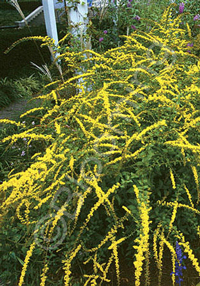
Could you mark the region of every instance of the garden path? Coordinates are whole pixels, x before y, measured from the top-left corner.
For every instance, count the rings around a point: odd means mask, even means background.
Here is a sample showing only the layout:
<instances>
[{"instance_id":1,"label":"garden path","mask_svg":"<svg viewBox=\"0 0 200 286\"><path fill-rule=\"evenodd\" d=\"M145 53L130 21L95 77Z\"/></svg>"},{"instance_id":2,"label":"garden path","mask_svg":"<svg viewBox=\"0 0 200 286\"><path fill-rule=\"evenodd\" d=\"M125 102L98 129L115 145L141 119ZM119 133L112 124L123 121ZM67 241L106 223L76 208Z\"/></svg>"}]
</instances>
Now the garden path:
<instances>
[{"instance_id":1,"label":"garden path","mask_svg":"<svg viewBox=\"0 0 200 286\"><path fill-rule=\"evenodd\" d=\"M31 96L30 98L25 97L27 98L22 98L12 103L8 106L4 108L0 109L0 119L4 119L17 120L20 115L21 114L25 112L31 108L40 106L39 105L39 101L33 100L32 102L31 98L32 100ZM2 124L0 124L0 129L2 126Z\"/></svg>"}]
</instances>

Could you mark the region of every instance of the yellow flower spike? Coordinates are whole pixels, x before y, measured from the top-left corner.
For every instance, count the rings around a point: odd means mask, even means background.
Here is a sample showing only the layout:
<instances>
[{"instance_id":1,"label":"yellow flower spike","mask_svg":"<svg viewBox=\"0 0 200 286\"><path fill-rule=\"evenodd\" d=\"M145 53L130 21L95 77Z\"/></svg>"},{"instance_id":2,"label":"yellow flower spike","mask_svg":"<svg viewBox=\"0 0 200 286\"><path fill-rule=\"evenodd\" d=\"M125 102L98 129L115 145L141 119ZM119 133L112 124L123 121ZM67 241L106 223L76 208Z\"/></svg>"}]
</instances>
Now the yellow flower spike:
<instances>
[{"instance_id":1,"label":"yellow flower spike","mask_svg":"<svg viewBox=\"0 0 200 286\"><path fill-rule=\"evenodd\" d=\"M120 286L120 276L119 261L117 246L117 244L123 241L124 240L123 238L118 240L118 243L115 239L115 236L114 236L111 238L112 244L108 249L112 249L113 251L114 258L116 271L117 281L117 285Z\"/></svg>"},{"instance_id":2,"label":"yellow flower spike","mask_svg":"<svg viewBox=\"0 0 200 286\"><path fill-rule=\"evenodd\" d=\"M57 120L55 123L56 133L59 134L61 133L61 128L59 124L58 125Z\"/></svg>"},{"instance_id":3,"label":"yellow flower spike","mask_svg":"<svg viewBox=\"0 0 200 286\"><path fill-rule=\"evenodd\" d=\"M131 211L125 206L122 206L122 207L128 214L132 215Z\"/></svg>"},{"instance_id":4,"label":"yellow flower spike","mask_svg":"<svg viewBox=\"0 0 200 286\"><path fill-rule=\"evenodd\" d=\"M48 264L46 263L42 271L41 278L40 286L45 286L46 278L47 280L47 275L46 274L49 269Z\"/></svg>"},{"instance_id":5,"label":"yellow flower spike","mask_svg":"<svg viewBox=\"0 0 200 286\"><path fill-rule=\"evenodd\" d=\"M24 37L16 41L8 48L7 49L4 53L6 54L11 51L14 47L21 43L25 41L32 40L37 41L41 41L46 42L47 40L47 38L46 37L38 36L31 36L29 37ZM50 37L49 40L51 39Z\"/></svg>"},{"instance_id":6,"label":"yellow flower spike","mask_svg":"<svg viewBox=\"0 0 200 286\"><path fill-rule=\"evenodd\" d=\"M40 208L41 208L42 205L46 203L46 202L52 198L52 195L48 195L50 196L47 196L43 199L39 201L41 202L37 203L39 204L35 206L34 209L36 210Z\"/></svg>"},{"instance_id":7,"label":"yellow flower spike","mask_svg":"<svg viewBox=\"0 0 200 286\"><path fill-rule=\"evenodd\" d=\"M24 118L22 117L29 115L29 114L34 112L37 111L46 109L43 107L36 107L38 108L33 108L20 115L20 118Z\"/></svg>"},{"instance_id":8,"label":"yellow flower spike","mask_svg":"<svg viewBox=\"0 0 200 286\"><path fill-rule=\"evenodd\" d=\"M81 247L80 243L71 253L71 255L66 260L62 261L64 265L63 270L65 271L64 282L64 286L70 286L69 281L70 283L70 279L71 271L70 272L71 264L72 260L76 257L77 253L80 251Z\"/></svg>"},{"instance_id":9,"label":"yellow flower spike","mask_svg":"<svg viewBox=\"0 0 200 286\"><path fill-rule=\"evenodd\" d=\"M75 119L79 125L81 129L86 137L86 138L90 138L91 134L90 136L90 132L89 134L88 132L85 128L83 124L80 120L80 119L75 116L74 117Z\"/></svg>"},{"instance_id":10,"label":"yellow flower spike","mask_svg":"<svg viewBox=\"0 0 200 286\"><path fill-rule=\"evenodd\" d=\"M154 256L157 266L158 268L159 266L159 261L157 247L157 242L159 233L161 226L161 225L160 223L154 232L153 237L153 246Z\"/></svg>"},{"instance_id":11,"label":"yellow flower spike","mask_svg":"<svg viewBox=\"0 0 200 286\"><path fill-rule=\"evenodd\" d=\"M66 212L67 203L65 203L57 212L54 218L52 219L50 219L49 222L48 227L50 224L50 220L51 220L51 223L52 225L49 231L48 236L48 241L51 241L51 237L56 226L58 222L64 214L65 210Z\"/></svg>"},{"instance_id":12,"label":"yellow flower spike","mask_svg":"<svg viewBox=\"0 0 200 286\"><path fill-rule=\"evenodd\" d=\"M108 205L110 209L114 219L117 224L118 219L115 213L115 211L113 205L109 200L107 195L108 193L109 192L105 193L104 193L102 189L98 186L98 181L96 180L100 178L93 176L93 180L88 182L88 184L94 187L96 192L96 194L99 199L99 204L102 201L102 204L104 204L104 199L105 201ZM113 187L113 191L114 191L116 187L117 189L120 184L117 184L115 185L110 189L108 190L112 190ZM106 206L105 207L107 210ZM103 199L103 201L101 200Z\"/></svg>"},{"instance_id":13,"label":"yellow flower spike","mask_svg":"<svg viewBox=\"0 0 200 286\"><path fill-rule=\"evenodd\" d=\"M113 261L114 257L113 251L111 255L112 256L110 256L107 264L105 268L104 275L104 279L105 279L111 265Z\"/></svg>"},{"instance_id":14,"label":"yellow flower spike","mask_svg":"<svg viewBox=\"0 0 200 286\"><path fill-rule=\"evenodd\" d=\"M169 226L168 234L169 236L169 232L170 233L173 226L173 224L176 218L177 210L178 206L178 202L176 201L175 200L173 210Z\"/></svg>"},{"instance_id":15,"label":"yellow flower spike","mask_svg":"<svg viewBox=\"0 0 200 286\"><path fill-rule=\"evenodd\" d=\"M172 285L175 286L175 276L174 272L175 274L175 269L176 267L175 266L176 256L172 254L171 258L172 262L172 272L171 276L172 280Z\"/></svg>"},{"instance_id":16,"label":"yellow flower spike","mask_svg":"<svg viewBox=\"0 0 200 286\"><path fill-rule=\"evenodd\" d=\"M200 239L200 226L198 226L197 229L197 233Z\"/></svg>"},{"instance_id":17,"label":"yellow flower spike","mask_svg":"<svg viewBox=\"0 0 200 286\"><path fill-rule=\"evenodd\" d=\"M132 186L134 187L134 191L137 199L138 204L140 204L139 194L139 190L136 185Z\"/></svg>"},{"instance_id":18,"label":"yellow flower spike","mask_svg":"<svg viewBox=\"0 0 200 286\"><path fill-rule=\"evenodd\" d=\"M51 140L53 139L51 135L46 135L38 134L40 135L35 134L31 134L27 132L24 132L20 134L15 134L7 137L2 140L3 144L4 143L10 140L12 141L10 142L15 142L19 139L28 138L35 140L39 140L41 139L47 141Z\"/></svg>"},{"instance_id":19,"label":"yellow flower spike","mask_svg":"<svg viewBox=\"0 0 200 286\"><path fill-rule=\"evenodd\" d=\"M88 278L84 285L85 286L89 285L88 283L90 282L90 286L92 286L93 284L93 286L97 285L96 282L96 280L100 277L97 275L84 275L84 277Z\"/></svg>"},{"instance_id":20,"label":"yellow flower spike","mask_svg":"<svg viewBox=\"0 0 200 286\"><path fill-rule=\"evenodd\" d=\"M159 251L158 267L159 271L158 278L158 286L161 286L162 272L162 268L163 264L162 259L163 259L164 243L164 231L162 231L160 236Z\"/></svg>"},{"instance_id":21,"label":"yellow flower spike","mask_svg":"<svg viewBox=\"0 0 200 286\"><path fill-rule=\"evenodd\" d=\"M112 247L114 247L119 244L125 240L126 240L127 237L124 237L116 241L114 241L108 249L110 250L114 248Z\"/></svg>"},{"instance_id":22,"label":"yellow flower spike","mask_svg":"<svg viewBox=\"0 0 200 286\"><path fill-rule=\"evenodd\" d=\"M157 128L161 126L167 126L166 122L167 121L164 120L160 121L150 126L145 129L139 134L138 135L136 138L136 140L141 140L141 139L147 132Z\"/></svg>"},{"instance_id":23,"label":"yellow flower spike","mask_svg":"<svg viewBox=\"0 0 200 286\"><path fill-rule=\"evenodd\" d=\"M7 119L0 119L0 124L4 123L2 124L8 124L15 125L19 127L22 126L20 127L24 127L26 126L22 123Z\"/></svg>"},{"instance_id":24,"label":"yellow flower spike","mask_svg":"<svg viewBox=\"0 0 200 286\"><path fill-rule=\"evenodd\" d=\"M176 189L175 179L172 171L170 167L170 177L172 184L172 188L175 189Z\"/></svg>"},{"instance_id":25,"label":"yellow flower spike","mask_svg":"<svg viewBox=\"0 0 200 286\"><path fill-rule=\"evenodd\" d=\"M103 240L99 243L97 247L89 249L90 250L85 250L88 252L94 252L101 248L109 239L110 241L112 237L116 234L117 230L118 229L114 226L107 234Z\"/></svg>"},{"instance_id":26,"label":"yellow flower spike","mask_svg":"<svg viewBox=\"0 0 200 286\"><path fill-rule=\"evenodd\" d=\"M97 251L94 256L93 263L93 270L96 275L97 273Z\"/></svg>"},{"instance_id":27,"label":"yellow flower spike","mask_svg":"<svg viewBox=\"0 0 200 286\"><path fill-rule=\"evenodd\" d=\"M180 208L181 207L186 208L194 212L195 213L200 214L200 211L192 207L185 204L178 203L178 207ZM162 203L159 201L156 202L158 203L164 206L164 205L169 206L171 207L175 205L175 203L173 202L162 202Z\"/></svg>"},{"instance_id":28,"label":"yellow flower spike","mask_svg":"<svg viewBox=\"0 0 200 286\"><path fill-rule=\"evenodd\" d=\"M97 270L98 272L98 268L102 273L101 276L103 273L103 277L104 275L106 278L106 274L105 276L103 267L105 264L106 263L99 264L101 263L98 263L97 259L95 262L96 264Z\"/></svg>"},{"instance_id":29,"label":"yellow flower spike","mask_svg":"<svg viewBox=\"0 0 200 286\"><path fill-rule=\"evenodd\" d=\"M143 248L144 241L142 240L141 240L137 250L137 254L135 255L136 261L134 262L135 270L135 286L140 286L140 277L142 272L143 262L145 260Z\"/></svg>"},{"instance_id":30,"label":"yellow flower spike","mask_svg":"<svg viewBox=\"0 0 200 286\"><path fill-rule=\"evenodd\" d=\"M190 37L191 40L192 37L191 30L187 22L186 25L189 37Z\"/></svg>"},{"instance_id":31,"label":"yellow flower spike","mask_svg":"<svg viewBox=\"0 0 200 286\"><path fill-rule=\"evenodd\" d=\"M99 197L99 199L90 210L89 214L88 214L86 219L84 223L83 223L80 231L76 239L77 241L80 237L80 236L92 217L94 213L100 206L104 204L104 201L108 200L108 196L109 198L110 194L114 193L114 192L118 187L119 189L120 183L118 183L109 188L109 189L103 196ZM94 181L88 181L88 184L89 182L92 187L93 185ZM102 193L104 192L102 191L101 191ZM94 186L95 188L95 185ZM114 217L115 219L115 216Z\"/></svg>"},{"instance_id":32,"label":"yellow flower spike","mask_svg":"<svg viewBox=\"0 0 200 286\"><path fill-rule=\"evenodd\" d=\"M20 277L18 286L22 286L24 281L24 279L26 272L29 261L33 253L34 247L35 249L36 244L34 241L30 246L29 250L27 252L24 262Z\"/></svg>"},{"instance_id":33,"label":"yellow flower spike","mask_svg":"<svg viewBox=\"0 0 200 286\"><path fill-rule=\"evenodd\" d=\"M185 167L186 165L186 161L185 152L183 148L181 148L181 153L183 157L183 163Z\"/></svg>"},{"instance_id":34,"label":"yellow flower spike","mask_svg":"<svg viewBox=\"0 0 200 286\"><path fill-rule=\"evenodd\" d=\"M166 240L164 236L162 238L163 241L170 251L172 255L176 257L176 251L173 246L169 243L170 242Z\"/></svg>"},{"instance_id":35,"label":"yellow flower spike","mask_svg":"<svg viewBox=\"0 0 200 286\"><path fill-rule=\"evenodd\" d=\"M74 172L74 163L75 161L73 156L71 156L71 158L69 162L69 166L72 172Z\"/></svg>"},{"instance_id":36,"label":"yellow flower spike","mask_svg":"<svg viewBox=\"0 0 200 286\"><path fill-rule=\"evenodd\" d=\"M189 200L192 208L194 208L194 203L193 205L192 197L188 189L184 183L184 188L187 194Z\"/></svg>"},{"instance_id":37,"label":"yellow flower spike","mask_svg":"<svg viewBox=\"0 0 200 286\"><path fill-rule=\"evenodd\" d=\"M28 200L25 200L26 211L25 209L24 213L27 226L28 224L29 226L30 221L29 220L30 209L29 208L31 204Z\"/></svg>"},{"instance_id":38,"label":"yellow flower spike","mask_svg":"<svg viewBox=\"0 0 200 286\"><path fill-rule=\"evenodd\" d=\"M200 266L198 261L197 258L196 259L191 248L190 247L189 242L185 242L185 238L184 238L183 234L180 235L182 242L179 242L179 245L182 245L184 249L184 252L187 253L188 257L192 263L195 269L199 274L200 276Z\"/></svg>"},{"instance_id":39,"label":"yellow flower spike","mask_svg":"<svg viewBox=\"0 0 200 286\"><path fill-rule=\"evenodd\" d=\"M22 224L26 224L26 220L21 216L20 212L21 208L24 204L24 200L23 199L16 209L16 214L18 218L21 222Z\"/></svg>"},{"instance_id":40,"label":"yellow flower spike","mask_svg":"<svg viewBox=\"0 0 200 286\"><path fill-rule=\"evenodd\" d=\"M200 199L199 184L198 174L197 170L195 166L191 166L192 171L194 176L194 178L196 185L197 189L197 193L198 203Z\"/></svg>"},{"instance_id":41,"label":"yellow flower spike","mask_svg":"<svg viewBox=\"0 0 200 286\"><path fill-rule=\"evenodd\" d=\"M134 244L133 248L137 249L137 252L135 256L136 259L134 263L135 269L135 285L138 286L140 285L140 278L142 273L143 267L143 261L145 260L145 256L149 257L149 224L151 223L149 220L149 211L152 209L148 207L149 202L148 198L146 202L141 201L139 197L139 190L136 185L134 185L134 189L136 196L138 204L139 214L140 212L141 228L141 232L140 237L135 240L135 244L136 243L140 244L136 246ZM146 270L146 283L148 286L150 282L149 273L148 268L149 270L149 262L147 259Z\"/></svg>"}]
</instances>

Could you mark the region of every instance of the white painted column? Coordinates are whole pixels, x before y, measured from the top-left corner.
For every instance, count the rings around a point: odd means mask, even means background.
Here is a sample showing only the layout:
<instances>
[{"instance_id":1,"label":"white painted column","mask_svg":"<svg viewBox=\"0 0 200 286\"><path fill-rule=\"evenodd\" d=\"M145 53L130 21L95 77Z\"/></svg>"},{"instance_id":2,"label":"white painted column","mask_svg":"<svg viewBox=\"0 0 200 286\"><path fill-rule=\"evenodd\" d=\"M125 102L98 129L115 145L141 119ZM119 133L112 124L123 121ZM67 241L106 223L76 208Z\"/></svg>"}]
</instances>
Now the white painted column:
<instances>
[{"instance_id":1,"label":"white painted column","mask_svg":"<svg viewBox=\"0 0 200 286\"><path fill-rule=\"evenodd\" d=\"M88 5L87 0L80 0L80 3L73 7L69 0L67 2L67 6L69 7L68 12L68 16L69 26L71 26L71 32L75 39L80 43L82 51L86 49L91 49L91 46L90 41L86 40L86 36L88 21ZM85 81L81 78L79 78L78 81L79 85ZM81 92L81 89L77 88L77 92ZM81 72L76 72L77 75L81 74Z\"/></svg>"},{"instance_id":2,"label":"white painted column","mask_svg":"<svg viewBox=\"0 0 200 286\"><path fill-rule=\"evenodd\" d=\"M76 7L69 8L68 16L69 24L72 28L71 29L72 34L76 37L74 38L78 37L81 42L83 50L87 44L84 38L84 37L86 34L87 27L88 21L88 7L87 0L80 0L80 3L76 5ZM69 7L72 5L69 0L68 3Z\"/></svg>"},{"instance_id":3,"label":"white painted column","mask_svg":"<svg viewBox=\"0 0 200 286\"><path fill-rule=\"evenodd\" d=\"M47 35L55 40L55 44L57 47L58 43L58 36L56 23L55 10L54 5L54 1L52 0L42 0L44 13L45 23L46 27ZM59 56L57 55L59 54L55 54L55 57Z\"/></svg>"}]
</instances>

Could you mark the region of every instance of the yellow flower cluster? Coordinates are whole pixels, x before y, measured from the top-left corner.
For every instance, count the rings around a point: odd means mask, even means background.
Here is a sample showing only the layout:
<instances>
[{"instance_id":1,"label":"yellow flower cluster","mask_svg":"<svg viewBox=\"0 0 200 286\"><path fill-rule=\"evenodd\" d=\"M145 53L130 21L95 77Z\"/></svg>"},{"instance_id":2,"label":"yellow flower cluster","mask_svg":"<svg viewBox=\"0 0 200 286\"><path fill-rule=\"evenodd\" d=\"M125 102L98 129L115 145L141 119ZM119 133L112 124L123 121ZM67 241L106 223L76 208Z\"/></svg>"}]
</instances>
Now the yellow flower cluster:
<instances>
[{"instance_id":1,"label":"yellow flower cluster","mask_svg":"<svg viewBox=\"0 0 200 286\"><path fill-rule=\"evenodd\" d=\"M149 252L149 224L151 223L149 220L149 211L152 209L147 205L149 204L149 200L147 199L146 203L140 199L140 194L139 190L135 184L134 186L134 190L138 204L138 208L140 213L141 227L141 233L139 237L134 241L140 245L134 245L133 248L137 250L137 252L135 256L136 259L134 263L135 269L135 285L138 286L140 285L140 277L142 273L143 266L143 262L145 259L145 254ZM147 281L150 277L146 277Z\"/></svg>"},{"instance_id":2,"label":"yellow flower cluster","mask_svg":"<svg viewBox=\"0 0 200 286\"><path fill-rule=\"evenodd\" d=\"M49 268L47 263L46 263L42 271L41 278L40 286L45 286L45 282L47 278L47 275L46 274Z\"/></svg>"},{"instance_id":3,"label":"yellow flower cluster","mask_svg":"<svg viewBox=\"0 0 200 286\"><path fill-rule=\"evenodd\" d=\"M114 258L115 262L116 273L117 277L117 285L120 286L120 276L119 261L118 254L117 245L119 244L127 238L122 238L117 241L116 241L114 236L111 238L112 244L108 249L110 250L111 248L113 251Z\"/></svg>"},{"instance_id":4,"label":"yellow flower cluster","mask_svg":"<svg viewBox=\"0 0 200 286\"><path fill-rule=\"evenodd\" d=\"M158 276L158 286L161 286L162 272L162 268L163 264L162 260L163 260L164 242L164 232L163 229L160 235L159 249L158 262L158 267L159 271Z\"/></svg>"},{"instance_id":5,"label":"yellow flower cluster","mask_svg":"<svg viewBox=\"0 0 200 286\"><path fill-rule=\"evenodd\" d=\"M194 178L196 185L197 189L197 193L198 203L200 199L199 182L198 173L196 167L195 166L191 166L192 171L194 176Z\"/></svg>"},{"instance_id":6,"label":"yellow flower cluster","mask_svg":"<svg viewBox=\"0 0 200 286\"><path fill-rule=\"evenodd\" d=\"M4 119L0 119L0 124L3 124L1 123L6 124L12 124L20 127L24 127L25 125L19 122L13 121L14 120Z\"/></svg>"},{"instance_id":7,"label":"yellow flower cluster","mask_svg":"<svg viewBox=\"0 0 200 286\"><path fill-rule=\"evenodd\" d=\"M168 233L170 233L174 222L176 217L178 205L178 203L176 200L174 203L174 206L171 218L169 226L169 230Z\"/></svg>"},{"instance_id":8,"label":"yellow flower cluster","mask_svg":"<svg viewBox=\"0 0 200 286\"><path fill-rule=\"evenodd\" d=\"M64 265L63 269L65 272L64 280L65 286L69 286L71 272L70 267L71 269L71 264L72 260L76 257L77 253L80 251L81 247L80 243L72 252L70 256L65 260L62 261Z\"/></svg>"},{"instance_id":9,"label":"yellow flower cluster","mask_svg":"<svg viewBox=\"0 0 200 286\"><path fill-rule=\"evenodd\" d=\"M173 189L176 189L176 186L174 176L172 171L170 167L170 176L172 184Z\"/></svg>"},{"instance_id":10,"label":"yellow flower cluster","mask_svg":"<svg viewBox=\"0 0 200 286\"><path fill-rule=\"evenodd\" d=\"M23 267L21 272L21 276L20 277L18 286L22 286L24 281L24 279L26 272L29 261L33 253L34 247L35 249L36 244L37 243L33 242L30 247L30 248L27 252L24 262Z\"/></svg>"}]
</instances>

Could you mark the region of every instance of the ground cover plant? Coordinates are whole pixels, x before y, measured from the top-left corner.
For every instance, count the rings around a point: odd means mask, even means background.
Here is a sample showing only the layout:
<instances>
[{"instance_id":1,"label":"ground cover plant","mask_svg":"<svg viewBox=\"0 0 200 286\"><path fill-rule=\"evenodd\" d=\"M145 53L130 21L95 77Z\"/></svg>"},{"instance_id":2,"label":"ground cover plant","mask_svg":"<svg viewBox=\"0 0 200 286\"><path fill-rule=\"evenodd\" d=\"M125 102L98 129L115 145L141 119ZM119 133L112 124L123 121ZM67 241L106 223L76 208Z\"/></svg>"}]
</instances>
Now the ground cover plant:
<instances>
[{"instance_id":1,"label":"ground cover plant","mask_svg":"<svg viewBox=\"0 0 200 286\"><path fill-rule=\"evenodd\" d=\"M16 100L22 98L22 97L31 98L39 92L39 91L42 87L42 83L46 82L45 81L41 76L37 75L37 77L33 75L29 76L31 77L26 77L14 80L6 78L0 80L0 108L6 107L7 106Z\"/></svg>"},{"instance_id":2,"label":"ground cover plant","mask_svg":"<svg viewBox=\"0 0 200 286\"><path fill-rule=\"evenodd\" d=\"M186 279L184 266L193 267L198 278L200 274L199 257L199 243L196 247L194 242L199 241L200 232L199 181L199 92L200 62L198 56L188 52L188 30L180 29L181 15L172 19L173 6L165 11L161 20L153 26L149 32L137 31L125 37L124 45L101 53L92 51L73 53L66 47L65 51L60 57L76 74L73 78L52 82L40 97L47 104L23 114L19 122L6 120L0 121L13 126L14 130L9 136L4 136L0 143L9 148L24 144L23 162L27 162L20 171L16 166L0 184L1 262L2 267L0 277L4 282L11 281L12 285L75 285L119 285L122 281L121 272L121 256L126 265L133 264L132 274L135 285L142 285L141 278L143 272L144 285L164 285L162 275L165 265L164 252L167 248L171 257L171 274L168 278L167 285L181 284L181 279ZM157 267L157 281L151 284L150 277L150 260L154 260ZM27 124L25 118L35 112L42 112L35 123ZM77 89L77 93L73 96L65 91L69 87ZM27 151L33 143L35 147L31 155ZM55 101L53 106L46 102ZM115 276L111 274L115 268Z\"/></svg>"}]
</instances>

